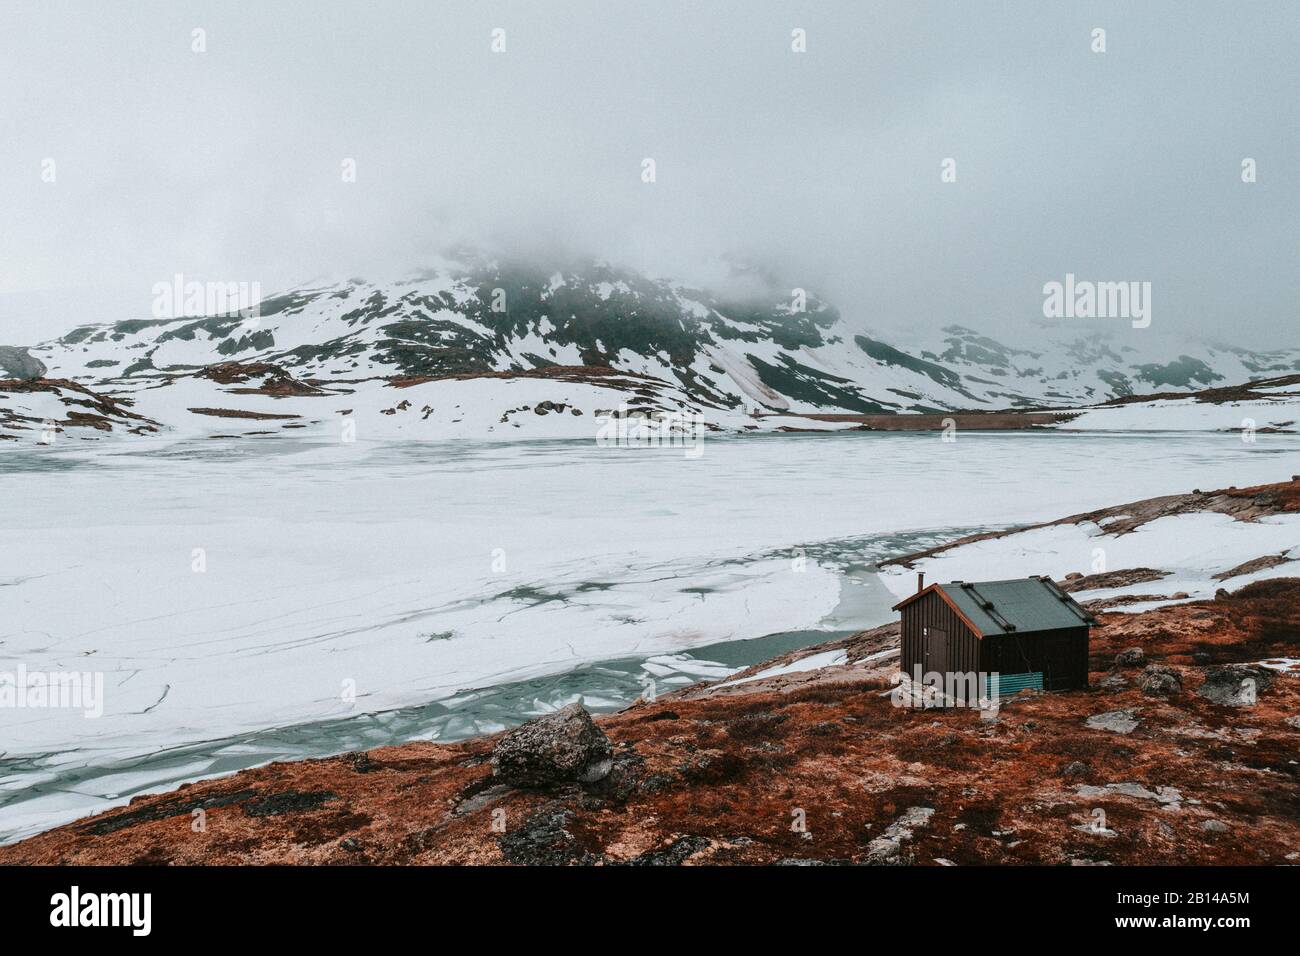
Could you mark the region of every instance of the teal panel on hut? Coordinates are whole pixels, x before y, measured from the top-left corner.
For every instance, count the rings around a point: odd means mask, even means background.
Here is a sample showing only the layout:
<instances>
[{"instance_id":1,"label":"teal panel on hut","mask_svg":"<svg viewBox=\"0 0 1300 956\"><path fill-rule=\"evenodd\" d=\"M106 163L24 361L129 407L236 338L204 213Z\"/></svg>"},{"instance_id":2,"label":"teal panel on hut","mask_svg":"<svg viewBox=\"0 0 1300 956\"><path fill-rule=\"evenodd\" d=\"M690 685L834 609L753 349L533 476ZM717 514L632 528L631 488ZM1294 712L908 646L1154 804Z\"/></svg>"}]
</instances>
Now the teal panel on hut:
<instances>
[{"instance_id":1,"label":"teal panel on hut","mask_svg":"<svg viewBox=\"0 0 1300 956\"><path fill-rule=\"evenodd\" d=\"M1012 696L1025 689L1043 690L1043 672L1031 672L1011 675L999 675L997 680L998 696L1003 697ZM991 696L992 692L993 677L986 678L985 696Z\"/></svg>"}]
</instances>

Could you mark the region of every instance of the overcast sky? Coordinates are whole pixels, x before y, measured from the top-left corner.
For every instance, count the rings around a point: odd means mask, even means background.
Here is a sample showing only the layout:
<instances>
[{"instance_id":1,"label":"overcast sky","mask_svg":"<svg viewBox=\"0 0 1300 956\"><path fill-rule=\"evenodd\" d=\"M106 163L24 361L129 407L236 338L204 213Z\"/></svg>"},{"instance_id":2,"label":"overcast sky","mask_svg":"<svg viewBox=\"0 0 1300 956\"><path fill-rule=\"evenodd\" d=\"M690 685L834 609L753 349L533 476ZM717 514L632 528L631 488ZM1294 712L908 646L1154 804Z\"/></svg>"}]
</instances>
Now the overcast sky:
<instances>
[{"instance_id":1,"label":"overcast sky","mask_svg":"<svg viewBox=\"0 0 1300 956\"><path fill-rule=\"evenodd\" d=\"M586 253L687 280L709 282L730 257L762 261L792 284L825 290L853 325L911 330L959 322L1008 337L1042 315L1042 284L1071 272L1085 279L1151 281L1153 328L1206 334L1252 346L1300 344L1300 2L1059 3L655 0L651 2L366 0L114 3L5 0L0 12L0 343L42 340L84 321L148 316L153 284L178 272L196 280L260 281L265 292L319 278L399 276L450 243L469 240L491 250ZM807 30L807 53L791 52L792 29ZM1256 160L1258 182L1241 182L1243 158ZM1106 29L1106 53L1091 51L1093 27ZM941 162L956 159L957 182L941 182ZM643 158L655 159L657 182L641 182ZM492 29L505 29L506 52L491 52ZM356 183L342 182L343 159L356 159ZM206 53L192 52L194 28L206 30ZM54 159L55 182L42 181L44 160Z\"/></svg>"}]
</instances>

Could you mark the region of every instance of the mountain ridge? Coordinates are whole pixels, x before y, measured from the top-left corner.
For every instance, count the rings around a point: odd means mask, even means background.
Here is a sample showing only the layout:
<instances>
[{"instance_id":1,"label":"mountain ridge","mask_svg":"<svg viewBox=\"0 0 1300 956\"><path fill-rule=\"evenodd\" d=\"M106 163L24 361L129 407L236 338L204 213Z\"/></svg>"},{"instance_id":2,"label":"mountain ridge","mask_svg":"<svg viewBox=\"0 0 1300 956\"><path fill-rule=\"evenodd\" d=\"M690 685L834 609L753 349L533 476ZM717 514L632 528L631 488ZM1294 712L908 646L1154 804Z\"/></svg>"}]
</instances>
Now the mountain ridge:
<instances>
[{"instance_id":1,"label":"mountain ridge","mask_svg":"<svg viewBox=\"0 0 1300 956\"><path fill-rule=\"evenodd\" d=\"M500 395L476 394L495 409L487 426L505 424L518 399L531 407L545 400L588 412L623 404L663 414L694 416L721 430L752 428L752 414L932 414L949 411L1061 409L1154 392L1211 387L1300 371L1300 348L1262 352L1198 341L1176 343L1149 331L1026 327L1008 344L962 324L949 324L907 345L891 344L882 333L850 328L837 307L803 289L756 288L747 294L721 295L594 261L559 268L471 258L388 283L356 279L276 293L248 312L136 319L80 327L28 351L52 379L64 379L143 407L147 416L172 425L177 408L212 407L225 399L202 370L224 363L272 367L318 395L375 391L397 381L433 383L518 376L546 382L545 368L608 368L623 377L578 376L596 395L567 388L499 388ZM455 393L433 388L439 404Z\"/></svg>"}]
</instances>

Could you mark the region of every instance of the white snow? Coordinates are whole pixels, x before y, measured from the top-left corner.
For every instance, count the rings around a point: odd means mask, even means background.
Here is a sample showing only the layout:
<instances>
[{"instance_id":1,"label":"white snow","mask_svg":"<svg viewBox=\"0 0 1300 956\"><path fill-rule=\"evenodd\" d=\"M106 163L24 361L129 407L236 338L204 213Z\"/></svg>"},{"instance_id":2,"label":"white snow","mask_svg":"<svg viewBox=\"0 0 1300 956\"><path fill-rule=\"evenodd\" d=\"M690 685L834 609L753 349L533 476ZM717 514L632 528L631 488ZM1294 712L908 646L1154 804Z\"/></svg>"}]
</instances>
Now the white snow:
<instances>
[{"instance_id":1,"label":"white snow","mask_svg":"<svg viewBox=\"0 0 1300 956\"><path fill-rule=\"evenodd\" d=\"M259 409L322 407L313 427L274 441L160 437L117 442L0 447L0 522L8 546L0 550L0 636L6 659L35 670L94 670L105 674L105 716L93 720L69 710L0 710L7 769L0 788L0 828L5 837L102 809L136 788L178 780L128 768L130 760L215 740L187 766L186 778L224 772L223 754L245 734L456 698L471 690L635 655L669 669L665 682L725 672L673 656L711 643L821 627L841 602L842 577L816 559L817 549L858 536L1043 520L1172 491L1260 483L1288 476L1300 439L1264 434L1251 446L1226 436L1192 435L1157 440L1057 433L962 436L953 444L923 433L706 438L699 458L671 448L600 448L589 431L576 442L393 441L368 434L371 420L405 438L420 435L422 404L466 423L489 401L525 405L543 384L584 405L597 401L584 384L488 378L486 397L460 404L479 382L360 388L351 395L298 399L226 396ZM1144 564L1177 572L1158 592L1207 587L1204 571L1295 546L1300 537L1294 518L1240 525L1220 516L1186 515L1118 539L1095 528L1062 528L959 552L926 567L932 580L1089 570L1094 546L1106 547L1110 568ZM139 395L141 412L167 400L179 408L224 390L189 393L179 384ZM340 408L369 409L354 443L340 441L336 414ZM262 427L268 423L213 419L208 431ZM379 412L408 395L413 407L388 417ZM591 412L556 419L589 430ZM94 768L109 768L110 777L79 777ZM890 584L910 591L911 573Z\"/></svg>"},{"instance_id":2,"label":"white snow","mask_svg":"<svg viewBox=\"0 0 1300 956\"><path fill-rule=\"evenodd\" d=\"M1300 430L1300 397L1293 396L1288 398L1218 404L1197 401L1193 399L1167 400L1094 408L1086 411L1072 421L1055 426L1064 430L1098 430L1136 432L1181 431L1247 431L1267 427Z\"/></svg>"},{"instance_id":3,"label":"white snow","mask_svg":"<svg viewBox=\"0 0 1300 956\"><path fill-rule=\"evenodd\" d=\"M929 581L1000 579L1046 574L1059 581L1072 572L1088 573L1142 567L1171 572L1169 576L1150 582L1078 592L1075 596L1082 601L1136 594L1171 595L1186 591L1187 600L1210 598L1221 586L1236 589L1255 581L1296 575L1296 566L1284 564L1218 582L1213 576L1259 556L1283 553L1300 559L1300 515L1280 515L1248 523L1214 512L1194 512L1157 518L1126 534L1108 533L1094 523L1054 525L967 544L919 561L909 570L890 566L882 575L899 599L912 592L916 572L923 571ZM1171 601L1149 601L1119 606L1117 610L1136 613Z\"/></svg>"},{"instance_id":4,"label":"white snow","mask_svg":"<svg viewBox=\"0 0 1300 956\"><path fill-rule=\"evenodd\" d=\"M726 687L788 674L818 670L826 667L844 665L847 661L847 653L841 650L831 650L800 658L787 664L765 669L754 674L720 684L719 687Z\"/></svg>"}]
</instances>

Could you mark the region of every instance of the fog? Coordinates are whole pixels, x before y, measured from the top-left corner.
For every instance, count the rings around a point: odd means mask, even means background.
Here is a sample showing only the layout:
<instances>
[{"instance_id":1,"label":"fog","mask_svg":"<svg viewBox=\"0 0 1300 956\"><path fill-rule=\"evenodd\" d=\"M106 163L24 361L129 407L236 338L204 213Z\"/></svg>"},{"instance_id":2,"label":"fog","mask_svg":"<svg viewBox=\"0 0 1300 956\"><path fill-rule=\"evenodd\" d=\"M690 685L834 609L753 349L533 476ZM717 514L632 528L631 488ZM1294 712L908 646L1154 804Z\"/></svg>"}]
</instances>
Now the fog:
<instances>
[{"instance_id":1,"label":"fog","mask_svg":"<svg viewBox=\"0 0 1300 956\"><path fill-rule=\"evenodd\" d=\"M309 281L400 276L460 242L505 255L592 256L693 283L721 283L734 263L756 263L789 285L824 291L852 325L908 333L957 322L1009 338L1042 315L1044 284L1073 273L1087 279L1152 283L1152 329L1206 335L1248 346L1299 345L1300 295L1300 13L1294 3L1081 3L647 2L256 2L103 4L5 2L0 29L0 343L34 343L83 322L148 316L152 286L179 273L201 280L260 282L267 292ZM1255 160L1257 182L1242 182L1243 159ZM794 29L806 30L806 52L791 51ZM1093 52L1093 28L1105 29L1106 52ZM956 182L940 178L946 158L955 160ZM644 159L654 159L655 182L643 182ZM491 49L496 28L504 30L504 53Z\"/></svg>"}]
</instances>

